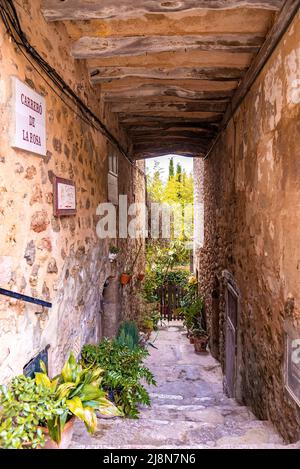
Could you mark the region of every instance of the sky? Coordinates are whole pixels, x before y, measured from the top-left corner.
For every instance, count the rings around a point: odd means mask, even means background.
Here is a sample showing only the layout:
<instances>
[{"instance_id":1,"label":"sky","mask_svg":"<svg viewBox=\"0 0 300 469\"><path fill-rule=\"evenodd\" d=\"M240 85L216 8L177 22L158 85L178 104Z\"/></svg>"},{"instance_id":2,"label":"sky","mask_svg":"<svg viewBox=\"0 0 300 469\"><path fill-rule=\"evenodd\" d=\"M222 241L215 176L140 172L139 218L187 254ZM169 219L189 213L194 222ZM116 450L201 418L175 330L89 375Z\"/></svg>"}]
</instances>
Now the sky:
<instances>
[{"instance_id":1,"label":"sky","mask_svg":"<svg viewBox=\"0 0 300 469\"><path fill-rule=\"evenodd\" d=\"M193 158L174 155L167 155L157 158L150 158L146 160L146 167L147 173L152 174L154 166L156 161L158 161L160 166L162 179L167 182L168 177L169 161L173 156L174 162L174 167L176 172L176 167L177 163L180 163L182 167L187 173L191 173L193 170Z\"/></svg>"}]
</instances>

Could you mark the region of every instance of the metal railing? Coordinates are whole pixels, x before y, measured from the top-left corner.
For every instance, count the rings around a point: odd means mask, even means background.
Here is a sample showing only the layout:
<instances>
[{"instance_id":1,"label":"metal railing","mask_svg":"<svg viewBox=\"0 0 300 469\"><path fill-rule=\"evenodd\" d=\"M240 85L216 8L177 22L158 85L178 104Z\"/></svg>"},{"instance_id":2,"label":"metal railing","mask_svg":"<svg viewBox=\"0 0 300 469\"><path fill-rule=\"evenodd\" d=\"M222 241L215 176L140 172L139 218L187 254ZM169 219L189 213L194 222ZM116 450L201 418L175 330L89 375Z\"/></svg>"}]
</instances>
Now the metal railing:
<instances>
[{"instance_id":1,"label":"metal railing","mask_svg":"<svg viewBox=\"0 0 300 469\"><path fill-rule=\"evenodd\" d=\"M43 307L44 308L52 308L52 303L36 298L32 297L19 293L11 291L6 289L0 288L0 294L6 296L19 300L33 304L39 305Z\"/></svg>"}]
</instances>

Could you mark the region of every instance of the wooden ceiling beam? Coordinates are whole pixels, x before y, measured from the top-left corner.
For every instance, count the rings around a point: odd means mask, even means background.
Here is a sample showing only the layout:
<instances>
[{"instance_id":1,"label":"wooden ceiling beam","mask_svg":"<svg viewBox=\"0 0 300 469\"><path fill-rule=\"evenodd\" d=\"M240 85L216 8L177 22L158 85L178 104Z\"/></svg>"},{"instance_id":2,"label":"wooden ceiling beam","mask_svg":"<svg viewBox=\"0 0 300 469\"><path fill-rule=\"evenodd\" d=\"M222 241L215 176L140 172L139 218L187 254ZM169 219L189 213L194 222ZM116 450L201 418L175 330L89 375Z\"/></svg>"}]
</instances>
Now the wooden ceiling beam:
<instances>
[{"instance_id":1,"label":"wooden ceiling beam","mask_svg":"<svg viewBox=\"0 0 300 469\"><path fill-rule=\"evenodd\" d=\"M171 88L175 86L180 89L195 91L230 91L235 90L239 83L239 80L226 81L222 82L220 81L206 80L186 79L174 81L170 79L162 80L152 79L131 78L129 79L115 80L109 83L103 83L101 86L101 93L106 94L125 91L128 92L140 90L140 89L147 90L151 87L158 89L165 88Z\"/></svg>"},{"instance_id":2,"label":"wooden ceiling beam","mask_svg":"<svg viewBox=\"0 0 300 469\"><path fill-rule=\"evenodd\" d=\"M157 132L182 132L189 131L200 134L207 133L215 133L219 126L209 126L205 127L203 126L199 127L191 125L190 126L185 124L181 126L177 124L178 125L170 124L158 124L149 126L145 125L136 126L127 126L125 127L128 132L133 135L157 134Z\"/></svg>"},{"instance_id":3,"label":"wooden ceiling beam","mask_svg":"<svg viewBox=\"0 0 300 469\"><path fill-rule=\"evenodd\" d=\"M245 75L247 68L226 68L222 67L218 68L193 67L164 68L124 67L114 67L101 67L91 70L90 74L93 84L109 82L115 80L119 80L132 77L153 79L166 80L176 80L195 79L204 80L227 81L240 80Z\"/></svg>"},{"instance_id":4,"label":"wooden ceiling beam","mask_svg":"<svg viewBox=\"0 0 300 469\"><path fill-rule=\"evenodd\" d=\"M184 156L195 157L200 156L204 156L207 150L207 147L199 145L189 145L179 144L168 142L165 145L163 144L155 146L151 145L148 146L142 145L133 146L132 153L132 159L140 159L156 157L165 155L170 154L176 154Z\"/></svg>"},{"instance_id":5,"label":"wooden ceiling beam","mask_svg":"<svg viewBox=\"0 0 300 469\"><path fill-rule=\"evenodd\" d=\"M171 131L173 130L163 131L145 132L141 133L131 132L130 135L133 142L139 142L143 143L147 141L152 142L154 138L159 138L160 141L164 141L166 139L172 139L176 140L189 139L189 141L198 141L202 139L208 139L213 137L217 133L208 131L202 132L196 132L190 129L185 130L177 130Z\"/></svg>"},{"instance_id":6,"label":"wooden ceiling beam","mask_svg":"<svg viewBox=\"0 0 300 469\"><path fill-rule=\"evenodd\" d=\"M208 112L166 112L163 116L159 113L155 112L150 113L136 112L129 113L119 113L118 116L119 120L122 125L131 124L137 123L138 125L152 122L154 121L163 123L182 122L209 123L217 123L221 122L223 115L222 113Z\"/></svg>"},{"instance_id":7,"label":"wooden ceiling beam","mask_svg":"<svg viewBox=\"0 0 300 469\"><path fill-rule=\"evenodd\" d=\"M222 10L240 8L246 8L265 9L274 11L278 11L283 4L283 0L193 0L177 1L173 0L169 1L147 0L100 0L89 0L88 2L84 0L42 0L42 11L46 20L50 21L65 20L85 20L101 18L106 19L117 17L125 19L151 13L164 13L185 12L203 9L205 10L210 9Z\"/></svg>"},{"instance_id":8,"label":"wooden ceiling beam","mask_svg":"<svg viewBox=\"0 0 300 469\"><path fill-rule=\"evenodd\" d=\"M171 115L167 117L167 119L163 116L155 115L151 116L147 115L124 113L120 113L119 116L120 122L125 125L131 125L135 124L140 125L149 125L153 124L153 123L157 125L162 124L167 124L174 125L172 124L181 125L194 125L215 124L219 123L222 119L222 114L210 113L200 113L195 116L190 114L184 115Z\"/></svg>"},{"instance_id":9,"label":"wooden ceiling beam","mask_svg":"<svg viewBox=\"0 0 300 469\"><path fill-rule=\"evenodd\" d=\"M245 9L218 10L203 10L199 9L192 12L173 13L168 15L146 14L148 15L127 19L119 18L67 21L63 21L69 35L73 42L83 37L101 37L152 36L176 36L197 35L246 34L250 34L264 36L266 35L277 12L271 10L255 9L249 10Z\"/></svg>"},{"instance_id":10,"label":"wooden ceiling beam","mask_svg":"<svg viewBox=\"0 0 300 469\"><path fill-rule=\"evenodd\" d=\"M135 56L101 57L87 59L87 66L89 70L105 67L122 68L126 67L131 68L137 68L158 69L162 68L166 69L185 68L224 68L222 69L234 68L239 69L248 68L255 54L244 52L238 53L234 53L227 50L216 50L212 51L202 50L191 50L187 53L181 50L172 52L160 52Z\"/></svg>"},{"instance_id":11,"label":"wooden ceiling beam","mask_svg":"<svg viewBox=\"0 0 300 469\"><path fill-rule=\"evenodd\" d=\"M220 100L202 100L185 102L173 99L168 101L158 101L156 102L152 100L148 101L144 99L138 101L130 100L111 103L111 110L115 113L127 113L134 112L151 113L155 112L163 114L173 112L214 112L219 113L225 112L229 101L224 99Z\"/></svg>"},{"instance_id":12,"label":"wooden ceiling beam","mask_svg":"<svg viewBox=\"0 0 300 469\"><path fill-rule=\"evenodd\" d=\"M72 45L71 52L74 58L79 59L89 59L128 56L137 56L147 54L168 52L181 51L188 52L192 50L201 51L211 51L220 50L228 51L232 53L242 53L244 52L256 54L264 41L264 37L251 34L228 34L226 35L220 35L178 36L156 36L112 37L82 37Z\"/></svg>"},{"instance_id":13,"label":"wooden ceiling beam","mask_svg":"<svg viewBox=\"0 0 300 469\"><path fill-rule=\"evenodd\" d=\"M121 101L124 99L135 99L155 97L169 97L182 98L188 100L214 99L229 98L233 95L234 90L206 91L197 91L174 85L172 86L165 86L163 84L145 85L139 86L134 88L124 89L120 91L106 91L101 94L106 102L113 102L117 100Z\"/></svg>"},{"instance_id":14,"label":"wooden ceiling beam","mask_svg":"<svg viewBox=\"0 0 300 469\"><path fill-rule=\"evenodd\" d=\"M142 160L147 159L154 158L170 154L170 149L169 147L165 148L164 147L160 149L152 152L151 149L150 149L143 151L135 151L132 155L132 159L135 160ZM194 151L196 150L186 151L188 150L183 151L182 148L177 149L173 147L171 154L192 158L199 157L204 158L202 157L205 155L205 151L200 150Z\"/></svg>"}]
</instances>

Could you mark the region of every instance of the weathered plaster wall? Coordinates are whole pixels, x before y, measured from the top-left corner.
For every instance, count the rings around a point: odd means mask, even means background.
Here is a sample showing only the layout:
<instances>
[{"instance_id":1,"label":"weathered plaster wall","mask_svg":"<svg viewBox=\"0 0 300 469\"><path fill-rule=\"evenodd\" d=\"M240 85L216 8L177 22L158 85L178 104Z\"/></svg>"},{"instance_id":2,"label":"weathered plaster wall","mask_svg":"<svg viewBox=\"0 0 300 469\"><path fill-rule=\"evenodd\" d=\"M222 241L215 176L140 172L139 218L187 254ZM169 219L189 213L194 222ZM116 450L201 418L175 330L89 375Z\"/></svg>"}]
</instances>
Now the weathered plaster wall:
<instances>
[{"instance_id":1,"label":"weathered plaster wall","mask_svg":"<svg viewBox=\"0 0 300 469\"><path fill-rule=\"evenodd\" d=\"M213 316L219 308L220 343L219 352L224 367L224 281L221 273L225 268L232 273L240 291L240 306L238 351L239 363L238 396L253 408L258 417L271 420L286 438L294 441L300 438L300 409L285 391L284 374L284 322L290 320L299 333L300 313L300 170L299 155L300 131L300 19L298 15L233 118L204 166L205 243L198 259L198 267L200 271L200 289L204 296L211 330L213 326Z\"/></svg>"},{"instance_id":2,"label":"weathered plaster wall","mask_svg":"<svg viewBox=\"0 0 300 469\"><path fill-rule=\"evenodd\" d=\"M108 262L109 241L98 240L95 228L98 220L96 209L99 203L107 201L107 157L109 145L103 136L84 123L64 104L20 53L9 39L1 23L0 25L0 287L53 301L53 308L43 315L35 315L40 308L0 296L0 383L14 374L22 372L23 366L41 349L50 344L50 371L54 373L58 370L70 350L78 354L84 342L97 340L101 334L101 297L105 280L123 270L124 257L120 256L116 267ZM99 89L91 87L84 61L74 61L69 55L70 41L62 24L47 24L40 13L40 3L23 0L18 8L22 26L32 43L49 63L58 71L77 94L101 117L124 146L128 144L114 117L101 103ZM9 139L11 110L11 76L16 76L45 97L47 108L47 154L45 158L10 147ZM52 174L74 180L77 188L77 216L57 218L53 216ZM144 197L144 178L139 175L133 180L132 174L136 171L120 155L120 192L128 195L130 201ZM128 248L126 239L121 246L129 260L135 251ZM130 302L134 305L134 292Z\"/></svg>"}]
</instances>

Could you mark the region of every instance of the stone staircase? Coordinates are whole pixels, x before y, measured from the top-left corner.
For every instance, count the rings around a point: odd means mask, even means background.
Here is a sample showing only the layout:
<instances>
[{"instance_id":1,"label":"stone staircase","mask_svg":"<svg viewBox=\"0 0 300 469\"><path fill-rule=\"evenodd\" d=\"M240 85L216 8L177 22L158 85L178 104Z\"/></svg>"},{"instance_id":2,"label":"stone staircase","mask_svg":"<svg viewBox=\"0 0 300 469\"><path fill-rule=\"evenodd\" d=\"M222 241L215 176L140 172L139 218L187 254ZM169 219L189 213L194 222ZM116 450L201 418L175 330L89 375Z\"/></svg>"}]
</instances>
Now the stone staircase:
<instances>
[{"instance_id":1,"label":"stone staircase","mask_svg":"<svg viewBox=\"0 0 300 469\"><path fill-rule=\"evenodd\" d=\"M155 343L157 349L151 348L148 363L157 381L157 387L148 388L153 402L151 408L142 408L139 420L121 419L99 419L98 430L94 435L88 435L80 421L76 425L71 448L111 448L144 449L159 448L164 449L189 448L300 448L300 444L286 445L269 422L258 420L247 407L241 406L234 400L225 396L222 389L222 373L219 364L209 355L195 355L193 347L188 343L183 327L179 324L162 327Z\"/></svg>"}]
</instances>

